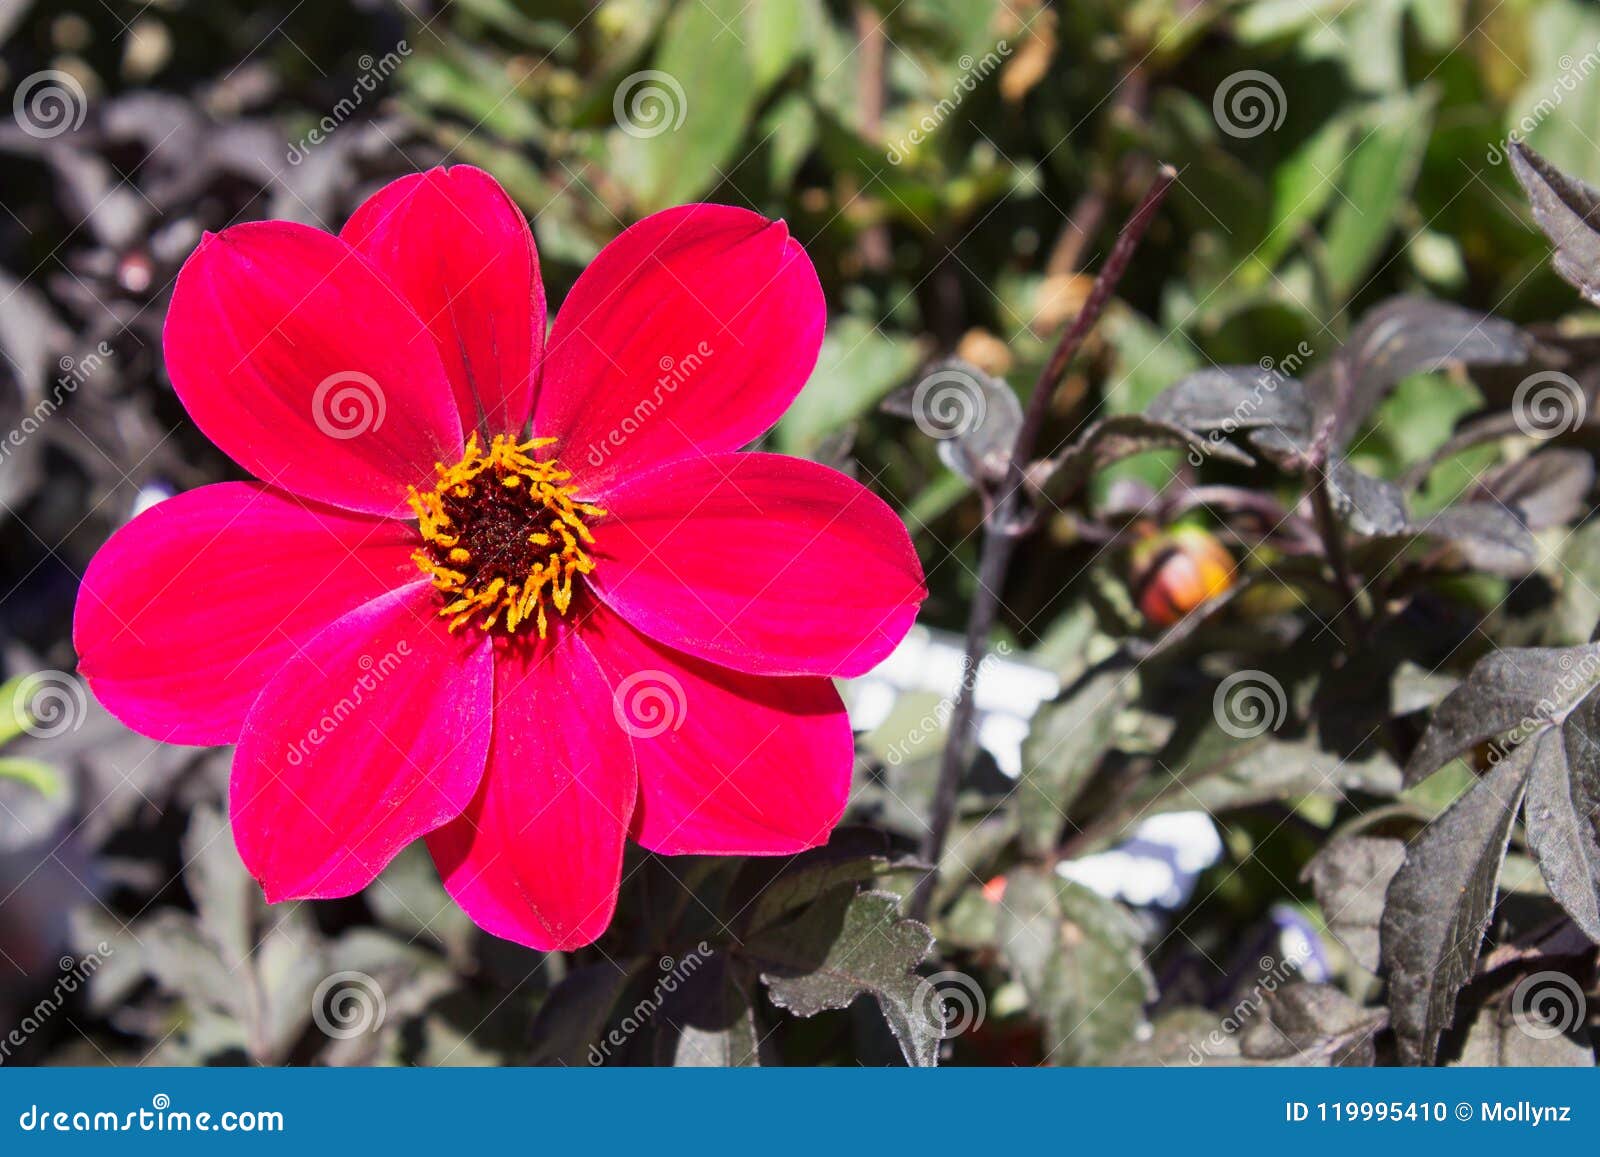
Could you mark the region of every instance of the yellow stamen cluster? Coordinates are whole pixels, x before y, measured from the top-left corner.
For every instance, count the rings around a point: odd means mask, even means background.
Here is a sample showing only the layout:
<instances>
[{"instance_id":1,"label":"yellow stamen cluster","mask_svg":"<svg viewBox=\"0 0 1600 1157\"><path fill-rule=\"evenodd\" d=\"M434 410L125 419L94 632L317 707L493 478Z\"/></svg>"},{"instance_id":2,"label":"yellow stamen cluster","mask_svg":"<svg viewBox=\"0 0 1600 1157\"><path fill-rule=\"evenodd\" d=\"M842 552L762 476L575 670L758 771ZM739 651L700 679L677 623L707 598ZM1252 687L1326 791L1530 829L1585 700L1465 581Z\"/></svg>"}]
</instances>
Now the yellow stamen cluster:
<instances>
[{"instance_id":1,"label":"yellow stamen cluster","mask_svg":"<svg viewBox=\"0 0 1600 1157\"><path fill-rule=\"evenodd\" d=\"M523 442L496 434L487 449L481 449L476 433L468 441L462 461L450 466L437 464L437 486L429 492L410 491L409 502L416 514L423 545L412 557L444 598L440 614L450 618L449 631L469 626L511 635L533 623L541 639L547 636L546 602L565 615L572 602L574 576L592 573L595 563L586 548L595 542L584 518L604 516L605 510L577 499L571 476L552 459L538 460L532 453L556 440L542 437Z\"/></svg>"}]
</instances>

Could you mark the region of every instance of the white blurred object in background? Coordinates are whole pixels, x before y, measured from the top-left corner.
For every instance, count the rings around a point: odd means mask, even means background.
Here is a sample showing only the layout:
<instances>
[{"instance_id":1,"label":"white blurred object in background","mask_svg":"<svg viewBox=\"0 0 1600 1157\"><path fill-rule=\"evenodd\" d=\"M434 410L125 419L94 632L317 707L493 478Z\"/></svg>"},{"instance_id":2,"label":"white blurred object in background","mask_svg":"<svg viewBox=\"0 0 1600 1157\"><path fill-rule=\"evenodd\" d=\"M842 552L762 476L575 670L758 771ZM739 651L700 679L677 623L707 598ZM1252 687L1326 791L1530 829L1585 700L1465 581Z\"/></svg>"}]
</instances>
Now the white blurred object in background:
<instances>
[{"instance_id":1,"label":"white blurred object in background","mask_svg":"<svg viewBox=\"0 0 1600 1157\"><path fill-rule=\"evenodd\" d=\"M1058 873L1106 896L1135 906L1174 910L1187 903L1202 872L1219 860L1224 848L1213 819L1202 811L1155 815L1136 824L1125 841L1110 849L1059 864ZM868 733L886 724L901 697L936 695L941 699L927 720L941 733L947 728L965 663L964 640L957 634L916 626L884 661L867 674L846 684L845 695L853 728ZM1016 780L1022 773L1022 747L1038 708L1062 692L1061 679L1050 669L1013 654L1002 647L980 661L975 691L978 741L1008 778ZM899 740L899 746L916 746L917 736Z\"/></svg>"},{"instance_id":2,"label":"white blurred object in background","mask_svg":"<svg viewBox=\"0 0 1600 1157\"><path fill-rule=\"evenodd\" d=\"M916 626L884 661L865 675L846 684L846 700L852 724L857 732L869 732L886 722L900 695L932 693L941 697L942 725L946 724L960 684L965 661L964 641L957 634ZM1008 778L1017 779L1021 772L1021 749L1038 706L1060 693L1061 683L1053 671L997 650L980 661L975 691L978 741Z\"/></svg>"}]
</instances>

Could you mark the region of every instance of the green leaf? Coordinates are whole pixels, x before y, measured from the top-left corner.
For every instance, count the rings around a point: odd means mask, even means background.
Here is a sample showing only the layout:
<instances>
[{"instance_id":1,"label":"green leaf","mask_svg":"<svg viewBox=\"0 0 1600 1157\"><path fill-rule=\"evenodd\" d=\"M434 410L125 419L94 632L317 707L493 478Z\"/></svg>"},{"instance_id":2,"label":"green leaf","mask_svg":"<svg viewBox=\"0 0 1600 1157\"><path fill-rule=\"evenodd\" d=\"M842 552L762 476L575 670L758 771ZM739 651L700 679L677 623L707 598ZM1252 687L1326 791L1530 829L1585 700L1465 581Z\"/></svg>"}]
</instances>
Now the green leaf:
<instances>
[{"instance_id":1,"label":"green leaf","mask_svg":"<svg viewBox=\"0 0 1600 1157\"><path fill-rule=\"evenodd\" d=\"M1361 127L1362 138L1346 162L1339 199L1332 208L1325 232L1326 273L1339 300L1348 299L1360 286L1383 253L1406 206L1431 132L1435 100L1430 94L1387 99L1374 107L1370 123Z\"/></svg>"},{"instance_id":2,"label":"green leaf","mask_svg":"<svg viewBox=\"0 0 1600 1157\"><path fill-rule=\"evenodd\" d=\"M1342 61L1354 87L1368 92L1383 93L1400 91L1406 86L1404 10L1407 0L1367 0L1360 4L1344 6L1331 24L1312 33L1315 39L1325 39Z\"/></svg>"},{"instance_id":3,"label":"green leaf","mask_svg":"<svg viewBox=\"0 0 1600 1157\"><path fill-rule=\"evenodd\" d=\"M791 186L801 165L816 146L818 131L814 109L802 98L794 93L779 99L763 117L757 132L767 145L769 159L768 172L772 185L785 190Z\"/></svg>"},{"instance_id":4,"label":"green leaf","mask_svg":"<svg viewBox=\"0 0 1600 1157\"><path fill-rule=\"evenodd\" d=\"M456 6L480 20L487 26L516 38L529 45L553 51L567 36L559 20L538 21L527 18L511 0L456 0Z\"/></svg>"},{"instance_id":5,"label":"green leaf","mask_svg":"<svg viewBox=\"0 0 1600 1157\"><path fill-rule=\"evenodd\" d=\"M1058 1066L1105 1062L1145 1025L1144 1005L1154 997L1154 981L1145 963L1139 926L1127 909L1079 885L1034 868L1010 873L999 919L998 938L1006 961L1028 995L1029 1005L1044 1027L1047 1062Z\"/></svg>"},{"instance_id":6,"label":"green leaf","mask_svg":"<svg viewBox=\"0 0 1600 1157\"><path fill-rule=\"evenodd\" d=\"M546 133L545 125L528 102L506 92L502 86L484 85L480 79L495 69L494 59L487 54L466 48L458 40L436 53L419 54L398 71L397 78L420 103L433 109L454 114L476 129L476 135L491 135L509 141L528 142L542 140Z\"/></svg>"},{"instance_id":7,"label":"green leaf","mask_svg":"<svg viewBox=\"0 0 1600 1157\"><path fill-rule=\"evenodd\" d=\"M1539 641L1560 644L1577 644L1589 638L1591 627L1600 622L1600 519L1589 518L1575 528L1558 549L1558 564L1551 579L1557 584L1556 597L1545 620L1544 632Z\"/></svg>"},{"instance_id":8,"label":"green leaf","mask_svg":"<svg viewBox=\"0 0 1600 1157\"><path fill-rule=\"evenodd\" d=\"M1600 124L1600 88L1593 84L1593 60L1574 61L1579 55L1591 53L1600 41L1600 15L1591 4L1567 0L1548 0L1527 12L1527 35L1532 58L1528 63L1525 86L1506 104L1504 128L1520 135L1530 119L1535 123L1526 140L1556 165L1592 183L1600 182L1600 160L1593 138L1596 124Z\"/></svg>"},{"instance_id":9,"label":"green leaf","mask_svg":"<svg viewBox=\"0 0 1600 1157\"><path fill-rule=\"evenodd\" d=\"M745 130L761 97L745 36L742 0L698 0L672 8L651 68L625 77L615 90L620 126L613 139L616 172L636 193L643 207L659 209L691 200L713 187L727 168L737 161Z\"/></svg>"},{"instance_id":10,"label":"green leaf","mask_svg":"<svg viewBox=\"0 0 1600 1157\"><path fill-rule=\"evenodd\" d=\"M1232 21L1233 31L1242 44L1257 45L1283 39L1318 27L1346 7L1345 0L1250 0L1237 9Z\"/></svg>"},{"instance_id":11,"label":"green leaf","mask_svg":"<svg viewBox=\"0 0 1600 1157\"><path fill-rule=\"evenodd\" d=\"M748 5L744 10L746 44L751 63L751 79L756 91L764 92L798 61L810 53L814 22L823 18L817 10L798 0L782 3L760 3Z\"/></svg>"},{"instance_id":12,"label":"green leaf","mask_svg":"<svg viewBox=\"0 0 1600 1157\"><path fill-rule=\"evenodd\" d=\"M1389 982L1389 1006L1401 1060L1408 1065L1432 1063L1442 1034L1454 1018L1456 996L1474 972L1481 942L1494 906L1499 875L1511 829L1526 786L1533 748L1526 743L1473 785L1408 847L1406 860L1389 885L1381 930L1381 957Z\"/></svg>"},{"instance_id":13,"label":"green leaf","mask_svg":"<svg viewBox=\"0 0 1600 1157\"><path fill-rule=\"evenodd\" d=\"M1014 798L1024 850L1042 853L1054 847L1069 808L1090 779L1103 754L1111 747L1118 713L1136 694L1138 682L1131 672L1120 668L1101 672L1084 680L1063 702L1046 706L1037 716L1023 749L1023 769Z\"/></svg>"},{"instance_id":14,"label":"green leaf","mask_svg":"<svg viewBox=\"0 0 1600 1157\"><path fill-rule=\"evenodd\" d=\"M1460 420L1482 407L1482 398L1472 389L1463 387L1445 374L1415 374L1400 381L1373 414L1370 434L1362 439L1359 450L1363 457L1375 452L1386 467L1378 472L1390 476L1438 451L1450 438Z\"/></svg>"},{"instance_id":15,"label":"green leaf","mask_svg":"<svg viewBox=\"0 0 1600 1157\"><path fill-rule=\"evenodd\" d=\"M52 799L59 797L64 788L59 774L55 768L41 761L22 757L0 757L0 778L8 779L25 785L35 790L42 796Z\"/></svg>"},{"instance_id":16,"label":"green leaf","mask_svg":"<svg viewBox=\"0 0 1600 1157\"><path fill-rule=\"evenodd\" d=\"M849 1006L861 994L874 996L909 1065L920 1067L935 1066L944 1024L936 1020L915 970L934 943L926 925L898 916L900 897L891 893L855 890L855 885L844 885L827 894L795 920L752 937L736 952L756 965L772 1003L802 1017Z\"/></svg>"},{"instance_id":17,"label":"green leaf","mask_svg":"<svg viewBox=\"0 0 1600 1157\"><path fill-rule=\"evenodd\" d=\"M1253 255L1255 263L1240 272L1248 284L1259 284L1265 281L1281 259L1301 238L1303 232L1324 210L1337 192L1337 183L1345 165L1356 124L1353 117L1343 116L1329 121L1277 167L1272 176L1272 214L1268 233Z\"/></svg>"},{"instance_id":18,"label":"green leaf","mask_svg":"<svg viewBox=\"0 0 1600 1157\"><path fill-rule=\"evenodd\" d=\"M32 722L26 701L28 697L27 688L28 681L33 677L31 673L25 673L0 683L0 746L24 733L28 724Z\"/></svg>"},{"instance_id":19,"label":"green leaf","mask_svg":"<svg viewBox=\"0 0 1600 1157\"><path fill-rule=\"evenodd\" d=\"M775 437L780 451L801 456L813 451L830 434L872 409L890 390L913 374L922 355L918 342L893 336L859 318L847 317L828 329L815 371L778 426Z\"/></svg>"},{"instance_id":20,"label":"green leaf","mask_svg":"<svg viewBox=\"0 0 1600 1157\"><path fill-rule=\"evenodd\" d=\"M1097 331L1114 355L1105 386L1104 414L1110 416L1142 414L1161 391L1200 364L1190 350L1190 342L1171 342L1169 331L1128 308L1109 308ZM1118 481L1142 482L1158 489L1167 484L1180 459L1176 453L1159 453L1163 444L1182 448L1180 442L1148 442L1144 448L1159 452L1149 454L1108 456L1094 466L1093 495L1102 499ZM1231 459L1245 464L1246 458Z\"/></svg>"},{"instance_id":21,"label":"green leaf","mask_svg":"<svg viewBox=\"0 0 1600 1157\"><path fill-rule=\"evenodd\" d=\"M1171 341L1170 332L1131 309L1109 306L1097 332L1108 343L1114 359L1106 383L1106 410L1111 413L1143 413L1153 400L1174 381L1203 364L1189 349L1188 343Z\"/></svg>"}]
</instances>

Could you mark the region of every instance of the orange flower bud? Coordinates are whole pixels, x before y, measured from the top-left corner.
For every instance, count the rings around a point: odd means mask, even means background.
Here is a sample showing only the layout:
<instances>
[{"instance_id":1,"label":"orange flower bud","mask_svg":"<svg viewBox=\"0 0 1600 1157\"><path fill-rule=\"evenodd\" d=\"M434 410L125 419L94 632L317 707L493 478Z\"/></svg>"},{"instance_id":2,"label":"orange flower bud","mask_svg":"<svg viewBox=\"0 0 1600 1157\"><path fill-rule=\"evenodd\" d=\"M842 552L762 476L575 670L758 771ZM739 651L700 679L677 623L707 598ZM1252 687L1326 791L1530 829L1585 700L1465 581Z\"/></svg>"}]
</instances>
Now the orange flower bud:
<instances>
[{"instance_id":1,"label":"orange flower bud","mask_svg":"<svg viewBox=\"0 0 1600 1157\"><path fill-rule=\"evenodd\" d=\"M1132 552L1132 577L1139 609L1147 621L1158 628L1171 626L1202 603L1225 592L1232 586L1235 564L1232 555L1214 536L1199 527L1180 527L1154 534L1140 542Z\"/></svg>"}]
</instances>

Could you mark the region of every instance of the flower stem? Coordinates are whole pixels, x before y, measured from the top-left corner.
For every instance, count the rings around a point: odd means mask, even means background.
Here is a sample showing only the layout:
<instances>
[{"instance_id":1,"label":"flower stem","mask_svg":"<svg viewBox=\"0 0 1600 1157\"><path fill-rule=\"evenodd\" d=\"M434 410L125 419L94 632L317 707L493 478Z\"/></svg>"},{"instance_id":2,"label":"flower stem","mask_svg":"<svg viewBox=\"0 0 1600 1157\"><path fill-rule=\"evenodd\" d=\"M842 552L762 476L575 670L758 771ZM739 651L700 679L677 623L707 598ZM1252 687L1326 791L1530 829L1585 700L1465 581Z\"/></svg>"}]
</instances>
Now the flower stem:
<instances>
[{"instance_id":1,"label":"flower stem","mask_svg":"<svg viewBox=\"0 0 1600 1157\"><path fill-rule=\"evenodd\" d=\"M974 695L979 669L1000 604L1000 597L1018 539L1018 517L1026 500L1025 470L1034 457L1052 399L1069 365L1100 318L1159 207L1178 176L1174 168L1162 165L1136 210L1122 228L1079 313L1063 333L1034 386L1009 459L1003 495L987 502L978 574L978 588L969 611L961 678L954 701L947 747L943 753L931 814L920 854L930 867L911 897L910 914L918 919L926 920L938 878L938 868L954 817L961 780L969 759L975 715Z\"/></svg>"},{"instance_id":2,"label":"flower stem","mask_svg":"<svg viewBox=\"0 0 1600 1157\"><path fill-rule=\"evenodd\" d=\"M1334 427L1350 406L1354 387L1348 363L1336 355L1332 367L1334 397L1327 414L1316 431L1307 458L1310 477L1309 498L1318 532L1323 541L1327 560L1344 603L1335 617L1335 623L1348 619L1354 624L1356 638L1365 640L1366 620L1360 605L1362 590L1350 566L1343 530L1332 504L1328 479L1328 461L1333 451Z\"/></svg>"}]
</instances>

